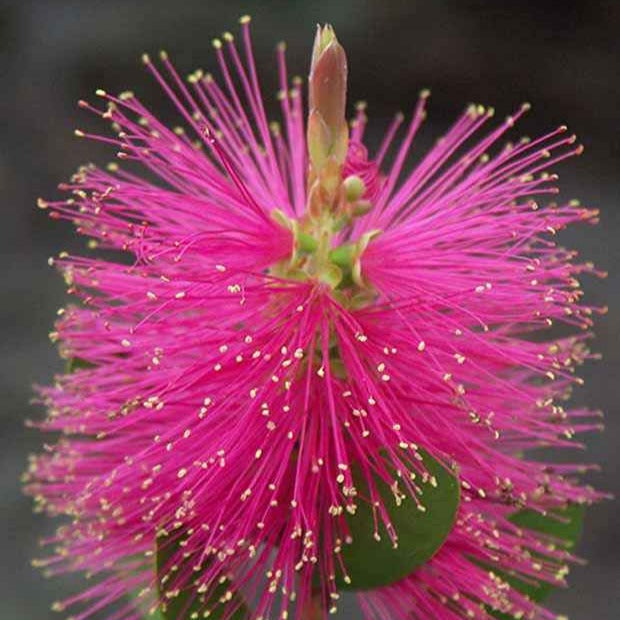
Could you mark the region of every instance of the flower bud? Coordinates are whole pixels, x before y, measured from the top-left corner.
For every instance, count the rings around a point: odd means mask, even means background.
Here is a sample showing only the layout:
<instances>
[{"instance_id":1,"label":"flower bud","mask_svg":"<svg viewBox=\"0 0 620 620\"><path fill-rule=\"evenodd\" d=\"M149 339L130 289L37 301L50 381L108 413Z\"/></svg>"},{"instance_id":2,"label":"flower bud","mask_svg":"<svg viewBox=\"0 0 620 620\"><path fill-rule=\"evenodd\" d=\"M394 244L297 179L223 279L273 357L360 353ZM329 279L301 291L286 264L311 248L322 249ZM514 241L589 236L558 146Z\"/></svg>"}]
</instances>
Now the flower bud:
<instances>
[{"instance_id":1,"label":"flower bud","mask_svg":"<svg viewBox=\"0 0 620 620\"><path fill-rule=\"evenodd\" d=\"M352 203L355 202L361 198L365 191L365 185L363 179L356 175L350 175L345 179L343 183L347 200Z\"/></svg>"},{"instance_id":2,"label":"flower bud","mask_svg":"<svg viewBox=\"0 0 620 620\"><path fill-rule=\"evenodd\" d=\"M318 27L314 43L309 80L309 108L308 139L310 159L315 172L319 173L328 158L332 157L340 167L345 161L348 144L348 129L345 116L347 77L347 59L343 48L339 43L331 26Z\"/></svg>"}]
</instances>

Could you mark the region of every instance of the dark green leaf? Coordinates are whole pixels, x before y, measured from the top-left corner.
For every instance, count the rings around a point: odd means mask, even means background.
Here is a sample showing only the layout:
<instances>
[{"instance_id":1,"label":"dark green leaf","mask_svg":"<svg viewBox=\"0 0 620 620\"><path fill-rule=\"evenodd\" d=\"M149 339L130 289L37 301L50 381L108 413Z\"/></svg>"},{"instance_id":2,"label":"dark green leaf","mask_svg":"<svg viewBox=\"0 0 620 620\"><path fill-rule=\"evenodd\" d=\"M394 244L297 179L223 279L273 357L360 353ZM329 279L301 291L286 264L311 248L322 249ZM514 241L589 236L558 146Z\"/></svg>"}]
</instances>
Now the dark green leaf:
<instances>
[{"instance_id":1,"label":"dark green leaf","mask_svg":"<svg viewBox=\"0 0 620 620\"><path fill-rule=\"evenodd\" d=\"M148 620L165 620L165 619L160 610L158 610L153 613L147 616Z\"/></svg>"},{"instance_id":2,"label":"dark green leaf","mask_svg":"<svg viewBox=\"0 0 620 620\"><path fill-rule=\"evenodd\" d=\"M343 560L351 579L351 584L345 583L342 576L338 575L337 582L341 588L365 590L391 584L411 574L414 569L428 561L439 549L452 529L459 504L460 492L458 479L445 467L425 452L421 452L424 464L437 483L436 487L429 482L418 484L423 490L420 500L427 511L421 512L412 498L408 497L398 507L388 484L377 478L376 484L398 538L398 545L395 549L381 520L379 526L380 542L374 539L374 523L372 507L365 501L359 501L356 513L347 519L353 541L351 545L344 545L342 549ZM362 495L368 497L362 484L357 486Z\"/></svg>"},{"instance_id":3,"label":"dark green leaf","mask_svg":"<svg viewBox=\"0 0 620 620\"><path fill-rule=\"evenodd\" d=\"M137 591L131 594L129 598L140 607L140 611L144 614L144 618L147 620L165 620L161 612L158 610L151 614L148 613L148 611L143 603L141 604L138 599L138 593Z\"/></svg>"},{"instance_id":4,"label":"dark green leaf","mask_svg":"<svg viewBox=\"0 0 620 620\"><path fill-rule=\"evenodd\" d=\"M161 587L161 580L165 575L173 555L180 550L178 545L167 543L166 538L159 538L157 550L157 573L161 597L165 602L160 609L163 620L189 620L193 618L202 618L205 611L210 610L209 620L220 620L231 607L236 607L236 611L231 615L226 616L228 620L242 620L250 616L244 601L239 593L233 590L232 599L224 604L219 601L230 588L230 582L226 581L222 584L217 584L215 588L210 588L208 594L210 598L206 600L204 594L199 594L196 587L190 585L171 598L166 598L166 589ZM173 573L165 586L174 590L176 586ZM200 579L200 573L194 573L194 579Z\"/></svg>"},{"instance_id":5,"label":"dark green leaf","mask_svg":"<svg viewBox=\"0 0 620 620\"><path fill-rule=\"evenodd\" d=\"M572 504L563 510L554 512L560 519L549 516L545 516L537 512L530 510L523 510L513 515L510 519L514 524L520 527L534 530L554 537L564 541L566 548L573 548L581 534L585 509L584 505Z\"/></svg>"},{"instance_id":6,"label":"dark green leaf","mask_svg":"<svg viewBox=\"0 0 620 620\"><path fill-rule=\"evenodd\" d=\"M71 373L81 369L90 369L95 367L95 365L81 358L74 357L67 361L67 372Z\"/></svg>"},{"instance_id":7,"label":"dark green leaf","mask_svg":"<svg viewBox=\"0 0 620 620\"><path fill-rule=\"evenodd\" d=\"M510 520L521 528L528 529L543 533L563 541L564 545L567 549L574 547L581 534L585 510L585 506L573 504L563 510L554 512L561 520L550 516L546 516L531 510L522 510L511 516ZM484 564L485 568L489 568L532 601L539 602L544 600L556 586L546 582L535 584L527 582L498 570L491 565ZM508 614L495 611L490 613L495 617L502 620L510 620L514 618Z\"/></svg>"}]
</instances>

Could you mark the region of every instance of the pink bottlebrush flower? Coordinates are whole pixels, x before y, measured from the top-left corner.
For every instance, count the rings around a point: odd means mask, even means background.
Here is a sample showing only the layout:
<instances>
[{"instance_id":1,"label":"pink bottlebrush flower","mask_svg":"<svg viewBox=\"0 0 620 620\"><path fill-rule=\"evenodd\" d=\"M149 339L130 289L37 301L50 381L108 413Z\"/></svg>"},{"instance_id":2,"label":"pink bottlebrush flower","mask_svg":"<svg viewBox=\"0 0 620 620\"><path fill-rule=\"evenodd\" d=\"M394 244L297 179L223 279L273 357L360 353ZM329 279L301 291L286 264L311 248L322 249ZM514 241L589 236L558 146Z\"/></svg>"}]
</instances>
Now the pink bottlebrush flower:
<instances>
[{"instance_id":1,"label":"pink bottlebrush flower","mask_svg":"<svg viewBox=\"0 0 620 620\"><path fill-rule=\"evenodd\" d=\"M539 204L557 193L555 164L582 152L564 126L535 139L504 144L504 137L529 106L496 123L491 109L470 105L443 138L409 172L404 165L425 114L428 93L423 92L400 138L403 116L397 116L376 153L364 147L365 111L361 105L350 127L345 121L346 58L330 27L318 29L312 60L309 121L306 126L301 83L288 81L284 46L277 49L282 123L267 121L250 40L249 19L243 18L239 47L230 33L213 43L222 79L198 71L183 82L164 52L159 64L143 59L182 117L185 129L165 127L132 92L115 96L98 90L104 108L79 103L113 125L115 136L84 135L117 148L121 165L83 167L65 186L69 199L40 203L54 218L71 220L100 256L61 256L53 262L63 272L75 303L65 309L52 335L64 358L77 360L78 367L39 392L50 413L40 428L63 435L45 453L32 459L26 487L47 514L69 517L51 540L53 555L40 561L51 575L80 570L93 576L89 589L55 606L83 620L104 609L109 620L130 620L163 604L167 618L322 618L337 606L340 587L355 587L355 566L347 565L345 548L356 545L355 511L371 510L368 535L400 543L394 505L378 488L391 488L394 498L425 511L424 487L436 484L428 463L440 463L458 477L460 492L457 517L433 557L398 581L358 593L365 615L375 619L493 618L498 610L515 618L555 618L501 576L510 574L530 583L562 583L572 555L539 531L517 527L510 517L523 507L541 513L597 500L602 495L574 479L593 465L540 462L531 450L542 446L575 447L574 435L600 426L588 410L567 408L564 402L576 382L575 367L591 356L586 345L595 308L583 304L578 275L597 271L555 242L555 233L572 223L596 223L598 213L574 203ZM544 331L554 323L575 329L575 335L551 336Z\"/></svg>"}]
</instances>

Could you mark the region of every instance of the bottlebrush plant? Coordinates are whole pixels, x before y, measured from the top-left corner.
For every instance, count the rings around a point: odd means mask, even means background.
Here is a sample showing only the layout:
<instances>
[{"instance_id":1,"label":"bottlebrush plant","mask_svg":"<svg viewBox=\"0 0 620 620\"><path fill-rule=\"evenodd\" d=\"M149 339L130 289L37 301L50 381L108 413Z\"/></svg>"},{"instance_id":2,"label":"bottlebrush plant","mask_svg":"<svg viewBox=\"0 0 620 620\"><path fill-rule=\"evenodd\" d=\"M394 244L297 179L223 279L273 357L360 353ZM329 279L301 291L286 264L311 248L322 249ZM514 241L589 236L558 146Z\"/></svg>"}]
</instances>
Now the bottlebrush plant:
<instances>
[{"instance_id":1,"label":"bottlebrush plant","mask_svg":"<svg viewBox=\"0 0 620 620\"><path fill-rule=\"evenodd\" d=\"M599 214L574 202L544 204L558 193L555 165L583 151L563 125L538 138L504 142L528 104L498 123L492 109L472 104L413 169L405 165L426 112L428 92L421 93L409 121L396 115L378 149L370 152L364 142L367 116L360 104L351 123L346 120L347 58L331 26L317 27L309 75L306 115L302 82L288 79L284 44L277 49L281 122L268 122L252 50L249 18L243 17L239 46L231 33L213 42L222 80L198 70L183 81L163 51L157 64L145 55L144 62L183 119L184 128L167 127L132 93L96 92L104 105L78 104L112 124L113 135L75 134L113 146L120 161L103 169L87 164L62 186L68 198L38 202L53 218L71 221L96 252L81 256L63 253L52 261L64 276L73 302L62 311L51 337L71 367L38 393L49 415L35 426L60 438L31 460L25 485L41 511L64 518L41 564L50 575L78 571L92 577L88 589L54 606L80 620L103 614L108 620L277 619L319 620L337 611L341 591L354 590L368 619L558 618L538 603L552 586L563 585L585 506L604 496L576 479L594 465L543 462L535 448L575 448L574 435L600 427L597 413L565 403L578 379L574 369L592 356L587 347L593 315L604 310L583 304L579 276L601 273L555 241L556 233L571 224L596 224ZM547 330L555 323L573 328L574 335L557 338Z\"/></svg>"}]
</instances>

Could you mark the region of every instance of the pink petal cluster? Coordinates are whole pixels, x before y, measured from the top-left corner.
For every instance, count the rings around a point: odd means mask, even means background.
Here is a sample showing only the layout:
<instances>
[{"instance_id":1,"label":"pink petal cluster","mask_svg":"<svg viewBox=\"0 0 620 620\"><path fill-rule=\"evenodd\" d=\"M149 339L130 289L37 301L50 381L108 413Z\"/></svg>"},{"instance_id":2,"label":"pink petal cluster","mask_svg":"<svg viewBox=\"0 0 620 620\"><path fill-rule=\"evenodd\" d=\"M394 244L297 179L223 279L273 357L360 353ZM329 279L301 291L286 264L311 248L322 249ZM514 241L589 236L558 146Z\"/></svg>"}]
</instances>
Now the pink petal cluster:
<instances>
[{"instance_id":1,"label":"pink petal cluster","mask_svg":"<svg viewBox=\"0 0 620 620\"><path fill-rule=\"evenodd\" d=\"M422 93L409 122L398 115L377 152L369 155L364 145L365 111L360 107L353 122L345 174L362 176L373 209L340 234L341 242L378 229L361 258L362 278L375 294L372 304L347 308L324 282L278 278L268 268L291 255L294 238L271 214L276 207L293 220L306 208L308 167L301 83L288 79L283 45L277 49L282 122L268 123L253 57L248 20L242 20L241 46L228 34L214 45L222 80L197 71L184 82L164 53L159 64L143 59L183 119L184 129L166 127L132 92L115 96L98 90L104 108L79 103L113 125L113 136L77 134L112 145L122 162L105 170L88 165L63 186L69 198L39 203L55 218L70 220L100 253L84 256L62 255L53 262L64 273L74 303L65 309L52 336L63 356L86 364L39 391L50 415L37 425L62 437L31 462L26 487L46 513L68 517L49 543L55 551L41 562L52 575L81 570L94 578L87 590L55 606L82 620L104 610L108 620L136 619L160 602L155 569L156 539L171 550L164 571L167 591L201 597L204 618L216 603L222 618L233 618L242 591L255 619L303 618L318 583L319 618L338 605L334 576L348 574L338 550L348 542L347 517L361 501L376 503L376 531L398 538L374 483L378 477L420 502L409 473L424 473L417 447L457 467L462 493L457 523L436 557L400 583L358 595L365 614L372 619L489 618L494 608L518 618L556 618L479 565L485 563L534 581L562 583L571 555L538 533L519 530L507 518L522 506L540 511L597 500L600 494L575 480L590 465L540 462L531 450L542 446L576 448L574 435L600 426L595 414L563 403L579 379L574 368L591 356L586 345L595 308L582 304L578 276L597 271L555 242L556 233L572 223L596 223L598 214L575 203L539 204L557 193L555 164L582 152L564 126L533 140L504 143L504 136L528 107L497 123L489 109L471 105L411 171L406 164L425 113L428 93ZM367 481L370 497L357 495L352 475L354 465ZM552 324L567 326L560 338L544 333ZM345 371L330 362L336 345Z\"/></svg>"}]
</instances>

